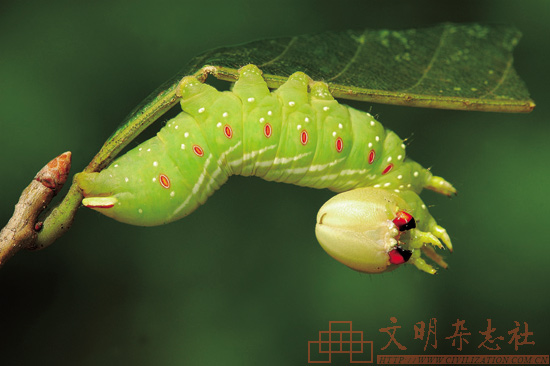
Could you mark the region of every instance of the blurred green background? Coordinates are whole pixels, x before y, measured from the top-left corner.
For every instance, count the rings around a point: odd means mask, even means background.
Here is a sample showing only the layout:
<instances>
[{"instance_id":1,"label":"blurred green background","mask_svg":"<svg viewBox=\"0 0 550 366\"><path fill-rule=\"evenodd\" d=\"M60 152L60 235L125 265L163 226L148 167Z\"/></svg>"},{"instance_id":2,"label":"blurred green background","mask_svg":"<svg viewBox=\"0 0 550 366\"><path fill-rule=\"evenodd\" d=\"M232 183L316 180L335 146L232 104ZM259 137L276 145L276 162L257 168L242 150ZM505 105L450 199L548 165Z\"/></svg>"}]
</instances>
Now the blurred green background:
<instances>
[{"instance_id":1,"label":"blurred green background","mask_svg":"<svg viewBox=\"0 0 550 366\"><path fill-rule=\"evenodd\" d=\"M82 169L128 112L155 88L178 71L192 57L208 49L259 39L330 30L419 27L447 21L515 24L525 35L515 52L515 65L538 105L532 114L506 114L432 110L356 103L352 106L373 112L385 126L412 140L407 154L455 184L460 194L451 200L426 191L422 196L441 225L449 230L456 250L448 259L451 268L432 277L409 266L383 275L361 275L332 260L315 241L314 227L317 210L333 193L235 176L200 209L184 220L163 227L143 228L121 224L90 210L81 210L71 231L43 252L16 254L0 272L0 365L307 365L307 340L316 340L318 331L328 329L328 321L349 320L375 344L375 354L400 354L395 345L380 351L390 338L377 329L393 325L388 318L397 317L397 339L408 348L406 354L492 354L479 346L489 318L496 330L493 336L504 336L497 354L547 354L550 347L548 236L548 192L550 145L548 74L550 19L550 1L294 1L259 2L251 0L213 1L5 1L0 6L0 159L4 172L0 192L0 223L7 222L22 189L48 160L66 150L73 151L73 173ZM414 323L437 318L438 350L423 350L425 341L414 339ZM516 353L507 332L515 327L514 321L527 322L535 345L522 345ZM469 341L460 352L445 337L453 335L456 319L466 320ZM345 355L339 361L332 364L347 364Z\"/></svg>"}]
</instances>

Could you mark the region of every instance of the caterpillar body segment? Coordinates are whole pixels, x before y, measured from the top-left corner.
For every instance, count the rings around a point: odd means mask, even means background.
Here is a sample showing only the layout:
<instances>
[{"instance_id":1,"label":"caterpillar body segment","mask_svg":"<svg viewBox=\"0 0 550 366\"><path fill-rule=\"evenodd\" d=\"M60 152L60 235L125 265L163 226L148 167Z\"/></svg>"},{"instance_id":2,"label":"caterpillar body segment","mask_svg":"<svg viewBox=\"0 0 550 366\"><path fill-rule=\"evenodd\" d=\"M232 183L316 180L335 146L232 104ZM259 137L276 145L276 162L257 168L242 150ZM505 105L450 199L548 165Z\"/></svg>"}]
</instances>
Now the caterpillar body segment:
<instances>
[{"instance_id":1,"label":"caterpillar body segment","mask_svg":"<svg viewBox=\"0 0 550 366\"><path fill-rule=\"evenodd\" d=\"M336 192L354 191L370 186L370 194L358 196L360 200L370 200L371 204L345 206L367 208L378 207L382 213L358 224L379 226L364 240L363 249L369 249L357 261L375 262L376 266L345 263L345 259L353 255L334 257L350 267L365 272L378 272L392 269L407 260L430 274L435 271L419 257L422 252L442 266L443 260L431 248L443 244L451 249L450 239L444 230L436 224L417 194L425 187L449 195L455 193L454 188L442 178L434 176L420 165L406 157L403 141L392 131L387 130L369 114L338 103L331 95L326 84L313 81L303 73L295 73L277 90L270 92L259 69L252 64L242 68L232 91L221 92L191 76L182 78L176 93L181 99L182 112L166 124L156 136L120 157L100 173L80 173L75 178L85 197L83 204L117 220L136 225L150 226L168 223L190 214L232 175L257 176L266 180L289 183L315 188L327 188ZM328 226L318 221L321 245L332 255L355 247L344 244L354 235L345 235L334 226ZM419 224L418 228L395 234L393 221L399 212L409 212ZM325 211L325 218L337 214ZM384 235L384 241L375 235ZM380 231L381 226L390 231ZM354 249L350 253L362 253Z\"/></svg>"}]
</instances>

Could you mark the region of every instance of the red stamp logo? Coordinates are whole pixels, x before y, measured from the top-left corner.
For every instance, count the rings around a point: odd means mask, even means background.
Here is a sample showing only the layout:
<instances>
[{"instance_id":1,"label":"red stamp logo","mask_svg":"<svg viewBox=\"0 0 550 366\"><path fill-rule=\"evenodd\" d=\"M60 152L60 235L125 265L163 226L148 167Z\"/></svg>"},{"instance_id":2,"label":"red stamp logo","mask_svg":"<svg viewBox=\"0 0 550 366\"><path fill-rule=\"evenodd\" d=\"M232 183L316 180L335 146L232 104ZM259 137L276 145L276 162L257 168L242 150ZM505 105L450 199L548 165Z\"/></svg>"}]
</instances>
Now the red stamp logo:
<instances>
[{"instance_id":1,"label":"red stamp logo","mask_svg":"<svg viewBox=\"0 0 550 366\"><path fill-rule=\"evenodd\" d=\"M349 354L349 363L373 363L373 342L364 340L362 331L352 331L352 321L329 321L329 331L319 331L319 337L317 341L308 341L308 363L332 363L332 354Z\"/></svg>"}]
</instances>

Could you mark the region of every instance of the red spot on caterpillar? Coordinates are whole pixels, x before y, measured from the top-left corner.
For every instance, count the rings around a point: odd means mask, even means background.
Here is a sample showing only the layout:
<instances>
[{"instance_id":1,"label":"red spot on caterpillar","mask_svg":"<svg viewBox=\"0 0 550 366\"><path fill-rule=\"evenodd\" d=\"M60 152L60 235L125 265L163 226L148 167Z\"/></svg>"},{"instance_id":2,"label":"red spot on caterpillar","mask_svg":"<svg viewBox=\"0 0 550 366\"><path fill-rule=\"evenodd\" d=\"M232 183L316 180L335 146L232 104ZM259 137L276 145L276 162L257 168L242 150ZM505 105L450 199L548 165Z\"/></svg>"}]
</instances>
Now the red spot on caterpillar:
<instances>
[{"instance_id":1,"label":"red spot on caterpillar","mask_svg":"<svg viewBox=\"0 0 550 366\"><path fill-rule=\"evenodd\" d=\"M202 148L201 147L197 145L193 145L193 151L196 155L200 157L204 156L204 152Z\"/></svg>"},{"instance_id":2,"label":"red spot on caterpillar","mask_svg":"<svg viewBox=\"0 0 550 366\"><path fill-rule=\"evenodd\" d=\"M227 138L231 139L233 135L233 133L232 129L229 125L225 125L224 128L224 133Z\"/></svg>"},{"instance_id":3,"label":"red spot on caterpillar","mask_svg":"<svg viewBox=\"0 0 550 366\"><path fill-rule=\"evenodd\" d=\"M372 164L375 158L376 154L375 155L375 150L371 150L368 157L368 163L371 164Z\"/></svg>"},{"instance_id":4,"label":"red spot on caterpillar","mask_svg":"<svg viewBox=\"0 0 550 366\"><path fill-rule=\"evenodd\" d=\"M396 249L392 250L388 253L390 258L390 263L397 265L405 263L405 261L403 257Z\"/></svg>"},{"instance_id":5,"label":"red spot on caterpillar","mask_svg":"<svg viewBox=\"0 0 550 366\"><path fill-rule=\"evenodd\" d=\"M159 177L159 182L162 187L167 189L170 188L171 182L170 184L170 179L164 174L160 174Z\"/></svg>"},{"instance_id":6,"label":"red spot on caterpillar","mask_svg":"<svg viewBox=\"0 0 550 366\"><path fill-rule=\"evenodd\" d=\"M336 141L336 142L335 146L338 153L340 153L343 149L343 142L342 138L338 137Z\"/></svg>"},{"instance_id":7,"label":"red spot on caterpillar","mask_svg":"<svg viewBox=\"0 0 550 366\"><path fill-rule=\"evenodd\" d=\"M303 130L301 133L300 140L302 145L306 145L309 139L309 138L308 134L306 130Z\"/></svg>"},{"instance_id":8,"label":"red spot on caterpillar","mask_svg":"<svg viewBox=\"0 0 550 366\"><path fill-rule=\"evenodd\" d=\"M396 249L391 250L388 254L390 258L390 263L396 265L402 264L408 261L412 253L411 251L406 250L399 247L394 248Z\"/></svg>"},{"instance_id":9,"label":"red spot on caterpillar","mask_svg":"<svg viewBox=\"0 0 550 366\"><path fill-rule=\"evenodd\" d=\"M268 122L264 127L264 134L268 139L272 134L272 128L270 124Z\"/></svg>"},{"instance_id":10,"label":"red spot on caterpillar","mask_svg":"<svg viewBox=\"0 0 550 366\"><path fill-rule=\"evenodd\" d=\"M415 228L416 228L416 224L415 220L412 215L404 211L400 211L396 213L396 217L391 221L398 227L399 231L403 231L408 230Z\"/></svg>"},{"instance_id":11,"label":"red spot on caterpillar","mask_svg":"<svg viewBox=\"0 0 550 366\"><path fill-rule=\"evenodd\" d=\"M393 167L393 164L391 163L389 164L388 164L384 170L383 169L382 175L384 175L391 171Z\"/></svg>"}]
</instances>

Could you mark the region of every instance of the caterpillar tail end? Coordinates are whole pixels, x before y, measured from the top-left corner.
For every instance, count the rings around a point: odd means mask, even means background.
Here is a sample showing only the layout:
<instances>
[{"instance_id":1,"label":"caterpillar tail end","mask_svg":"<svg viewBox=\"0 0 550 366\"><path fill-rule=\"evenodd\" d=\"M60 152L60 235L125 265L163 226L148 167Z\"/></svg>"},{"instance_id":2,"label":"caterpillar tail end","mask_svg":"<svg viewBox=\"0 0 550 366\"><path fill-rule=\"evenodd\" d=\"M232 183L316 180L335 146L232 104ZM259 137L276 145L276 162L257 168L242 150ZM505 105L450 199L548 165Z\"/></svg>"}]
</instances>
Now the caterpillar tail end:
<instances>
[{"instance_id":1,"label":"caterpillar tail end","mask_svg":"<svg viewBox=\"0 0 550 366\"><path fill-rule=\"evenodd\" d=\"M99 181L100 179L100 174L96 173L80 173L75 176L75 182L80 188L85 197L81 203L86 207L94 209L106 209L114 207L118 202L117 198L100 189L101 185Z\"/></svg>"},{"instance_id":2,"label":"caterpillar tail end","mask_svg":"<svg viewBox=\"0 0 550 366\"><path fill-rule=\"evenodd\" d=\"M111 196L107 197L87 197L82 200L82 204L87 207L89 208L96 209L106 209L114 207L115 205L118 201L115 197Z\"/></svg>"}]
</instances>

